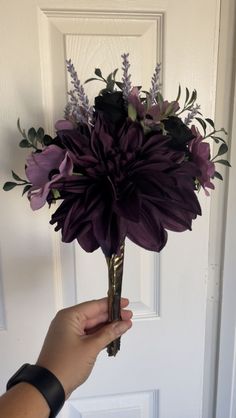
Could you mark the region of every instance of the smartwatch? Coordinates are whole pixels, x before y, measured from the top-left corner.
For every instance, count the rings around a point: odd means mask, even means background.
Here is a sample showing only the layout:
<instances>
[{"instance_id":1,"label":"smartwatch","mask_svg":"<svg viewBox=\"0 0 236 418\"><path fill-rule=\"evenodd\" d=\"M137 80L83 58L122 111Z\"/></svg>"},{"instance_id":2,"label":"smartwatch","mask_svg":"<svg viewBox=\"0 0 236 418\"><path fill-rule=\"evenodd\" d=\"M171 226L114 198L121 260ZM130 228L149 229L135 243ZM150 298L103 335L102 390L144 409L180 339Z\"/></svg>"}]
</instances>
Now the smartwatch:
<instances>
[{"instance_id":1,"label":"smartwatch","mask_svg":"<svg viewBox=\"0 0 236 418\"><path fill-rule=\"evenodd\" d=\"M8 390L17 384L21 382L26 382L34 386L42 394L49 406L51 412L49 418L53 418L57 415L64 404L65 400L65 393L62 385L55 375L47 369L37 365L24 364L10 379L7 384L6 390Z\"/></svg>"}]
</instances>

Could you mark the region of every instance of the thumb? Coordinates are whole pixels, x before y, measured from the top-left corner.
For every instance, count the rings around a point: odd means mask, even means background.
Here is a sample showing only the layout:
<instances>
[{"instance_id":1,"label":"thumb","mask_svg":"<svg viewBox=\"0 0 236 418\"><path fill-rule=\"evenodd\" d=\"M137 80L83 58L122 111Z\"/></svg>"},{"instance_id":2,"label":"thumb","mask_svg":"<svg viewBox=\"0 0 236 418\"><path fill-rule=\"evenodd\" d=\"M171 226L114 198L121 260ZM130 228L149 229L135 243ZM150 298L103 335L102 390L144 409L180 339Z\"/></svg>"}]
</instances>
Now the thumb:
<instances>
[{"instance_id":1,"label":"thumb","mask_svg":"<svg viewBox=\"0 0 236 418\"><path fill-rule=\"evenodd\" d=\"M110 343L119 337L123 334L129 329L131 328L132 324L131 320L126 320L121 321L117 321L110 324L106 325L98 331L91 336L91 339L95 342L96 340L96 345L98 348L99 352L103 349Z\"/></svg>"}]
</instances>

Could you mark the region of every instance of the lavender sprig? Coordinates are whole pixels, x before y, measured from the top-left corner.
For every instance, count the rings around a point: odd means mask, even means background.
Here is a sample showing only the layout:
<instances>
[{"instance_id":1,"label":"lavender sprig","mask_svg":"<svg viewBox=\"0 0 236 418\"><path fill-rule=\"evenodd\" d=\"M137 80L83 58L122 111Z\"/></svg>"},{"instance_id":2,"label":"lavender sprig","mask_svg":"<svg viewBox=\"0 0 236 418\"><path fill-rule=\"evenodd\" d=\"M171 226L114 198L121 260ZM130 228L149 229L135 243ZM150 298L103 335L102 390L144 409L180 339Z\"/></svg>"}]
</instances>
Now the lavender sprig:
<instances>
[{"instance_id":1,"label":"lavender sprig","mask_svg":"<svg viewBox=\"0 0 236 418\"><path fill-rule=\"evenodd\" d=\"M121 55L121 57L123 60L122 65L123 75L122 79L123 87L122 85L123 96L124 100L128 101L127 100L131 90L132 85L131 84L131 75L128 73L130 65L128 58L129 57L129 53L125 53Z\"/></svg>"},{"instance_id":2,"label":"lavender sprig","mask_svg":"<svg viewBox=\"0 0 236 418\"><path fill-rule=\"evenodd\" d=\"M157 95L160 90L161 86L160 79L161 63L157 63L154 73L151 80L151 87L149 91L151 104L155 104Z\"/></svg>"},{"instance_id":3,"label":"lavender sprig","mask_svg":"<svg viewBox=\"0 0 236 418\"><path fill-rule=\"evenodd\" d=\"M201 113L199 112L200 110L200 105L196 104L191 110L188 114L186 118L185 117L184 122L187 126L191 124L193 120L197 115L197 114Z\"/></svg>"},{"instance_id":4,"label":"lavender sprig","mask_svg":"<svg viewBox=\"0 0 236 418\"><path fill-rule=\"evenodd\" d=\"M74 87L74 90L69 92L70 98L71 98L71 102L74 112L76 113L80 120L82 119L87 122L92 118L92 109L89 104L88 96L85 93L84 88L79 79L77 73L71 60L71 59L67 60L66 59L67 68L68 72L69 72L72 79L72 83ZM78 99L77 101L76 95L77 93ZM81 106L79 106L79 105L79 100L81 104Z\"/></svg>"}]
</instances>

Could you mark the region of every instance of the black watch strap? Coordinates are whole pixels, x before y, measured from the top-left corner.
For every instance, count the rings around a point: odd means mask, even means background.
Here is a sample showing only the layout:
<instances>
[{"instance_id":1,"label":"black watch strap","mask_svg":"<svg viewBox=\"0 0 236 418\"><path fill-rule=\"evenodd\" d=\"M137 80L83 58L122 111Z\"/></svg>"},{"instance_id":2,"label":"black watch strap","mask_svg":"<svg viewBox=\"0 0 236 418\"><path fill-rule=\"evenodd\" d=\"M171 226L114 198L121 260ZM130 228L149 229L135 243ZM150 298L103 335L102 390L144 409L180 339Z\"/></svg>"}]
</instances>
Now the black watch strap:
<instances>
[{"instance_id":1,"label":"black watch strap","mask_svg":"<svg viewBox=\"0 0 236 418\"><path fill-rule=\"evenodd\" d=\"M10 379L7 384L7 390L21 382L25 382L29 383L38 389L44 397L48 404L51 412L49 418L54 418L59 412L63 405L65 401L65 393L63 387L57 377L47 369L36 365L24 364Z\"/></svg>"}]
</instances>

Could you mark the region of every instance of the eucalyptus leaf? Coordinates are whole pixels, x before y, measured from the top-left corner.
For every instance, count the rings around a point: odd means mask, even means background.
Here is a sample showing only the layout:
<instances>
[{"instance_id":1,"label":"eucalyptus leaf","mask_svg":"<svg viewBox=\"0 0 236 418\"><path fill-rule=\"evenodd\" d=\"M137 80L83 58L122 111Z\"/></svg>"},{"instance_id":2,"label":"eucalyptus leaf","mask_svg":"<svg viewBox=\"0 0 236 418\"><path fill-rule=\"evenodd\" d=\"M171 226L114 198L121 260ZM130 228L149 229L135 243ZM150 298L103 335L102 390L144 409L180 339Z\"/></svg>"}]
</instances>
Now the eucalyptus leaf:
<instances>
[{"instance_id":1,"label":"eucalyptus leaf","mask_svg":"<svg viewBox=\"0 0 236 418\"><path fill-rule=\"evenodd\" d=\"M20 147L23 148L30 148L31 146L31 145L27 139L22 139L19 144Z\"/></svg>"},{"instance_id":2,"label":"eucalyptus leaf","mask_svg":"<svg viewBox=\"0 0 236 418\"><path fill-rule=\"evenodd\" d=\"M41 144L43 142L44 134L44 130L41 126L37 131L36 136L37 142L38 140Z\"/></svg>"},{"instance_id":3,"label":"eucalyptus leaf","mask_svg":"<svg viewBox=\"0 0 236 418\"><path fill-rule=\"evenodd\" d=\"M177 103L179 101L181 94L181 87L179 84L178 92L176 100Z\"/></svg>"},{"instance_id":4,"label":"eucalyptus leaf","mask_svg":"<svg viewBox=\"0 0 236 418\"><path fill-rule=\"evenodd\" d=\"M15 180L20 181L25 181L23 180L12 170L12 176Z\"/></svg>"},{"instance_id":5,"label":"eucalyptus leaf","mask_svg":"<svg viewBox=\"0 0 236 418\"><path fill-rule=\"evenodd\" d=\"M113 79L115 80L116 75L118 71L118 68L114 70L112 74Z\"/></svg>"},{"instance_id":6,"label":"eucalyptus leaf","mask_svg":"<svg viewBox=\"0 0 236 418\"><path fill-rule=\"evenodd\" d=\"M197 97L197 91L194 89L192 93L191 97L189 101L189 103L194 103L196 101Z\"/></svg>"},{"instance_id":7,"label":"eucalyptus leaf","mask_svg":"<svg viewBox=\"0 0 236 418\"><path fill-rule=\"evenodd\" d=\"M186 88L186 93L185 104L187 104L189 99L190 93L188 88Z\"/></svg>"},{"instance_id":8,"label":"eucalyptus leaf","mask_svg":"<svg viewBox=\"0 0 236 418\"><path fill-rule=\"evenodd\" d=\"M100 69L101 68L95 68L95 75L96 75L101 78L103 78L102 73Z\"/></svg>"},{"instance_id":9,"label":"eucalyptus leaf","mask_svg":"<svg viewBox=\"0 0 236 418\"><path fill-rule=\"evenodd\" d=\"M109 84L113 79L113 73L110 73L108 76L106 82L107 80L107 84Z\"/></svg>"},{"instance_id":10,"label":"eucalyptus leaf","mask_svg":"<svg viewBox=\"0 0 236 418\"><path fill-rule=\"evenodd\" d=\"M206 132L206 130L207 126L204 120L200 118L196 117L195 119L199 122L202 127L204 131L204 135Z\"/></svg>"},{"instance_id":11,"label":"eucalyptus leaf","mask_svg":"<svg viewBox=\"0 0 236 418\"><path fill-rule=\"evenodd\" d=\"M214 161L215 163L219 163L228 167L231 167L230 163L226 160L221 159L221 160Z\"/></svg>"},{"instance_id":12,"label":"eucalyptus leaf","mask_svg":"<svg viewBox=\"0 0 236 418\"><path fill-rule=\"evenodd\" d=\"M223 143L224 144L221 144L220 148L219 148L217 156L223 155L223 154L227 153L228 149L228 148L227 144Z\"/></svg>"},{"instance_id":13,"label":"eucalyptus leaf","mask_svg":"<svg viewBox=\"0 0 236 418\"><path fill-rule=\"evenodd\" d=\"M107 87L108 91L113 92L114 90L115 81L113 80L111 80L107 83Z\"/></svg>"},{"instance_id":14,"label":"eucalyptus leaf","mask_svg":"<svg viewBox=\"0 0 236 418\"><path fill-rule=\"evenodd\" d=\"M219 143L220 141L224 143L225 145L226 143L226 141L222 138L218 136L213 135L209 135L212 137L210 138L213 138L216 143Z\"/></svg>"},{"instance_id":15,"label":"eucalyptus leaf","mask_svg":"<svg viewBox=\"0 0 236 418\"><path fill-rule=\"evenodd\" d=\"M3 186L3 190L5 191L9 191L16 187L18 184L14 182L6 182Z\"/></svg>"},{"instance_id":16,"label":"eucalyptus leaf","mask_svg":"<svg viewBox=\"0 0 236 418\"><path fill-rule=\"evenodd\" d=\"M213 120L209 118L206 118L205 121L209 123L212 128L215 129L215 125Z\"/></svg>"},{"instance_id":17,"label":"eucalyptus leaf","mask_svg":"<svg viewBox=\"0 0 236 418\"><path fill-rule=\"evenodd\" d=\"M36 132L35 127L34 129L33 127L29 129L28 132L28 138L31 143L33 143L35 140L36 136Z\"/></svg>"},{"instance_id":18,"label":"eucalyptus leaf","mask_svg":"<svg viewBox=\"0 0 236 418\"><path fill-rule=\"evenodd\" d=\"M22 194L22 196L29 191L29 190L32 186L29 184L27 184L24 188Z\"/></svg>"},{"instance_id":19,"label":"eucalyptus leaf","mask_svg":"<svg viewBox=\"0 0 236 418\"><path fill-rule=\"evenodd\" d=\"M115 81L115 83L122 91L124 84L122 82Z\"/></svg>"},{"instance_id":20,"label":"eucalyptus leaf","mask_svg":"<svg viewBox=\"0 0 236 418\"><path fill-rule=\"evenodd\" d=\"M223 178L221 174L219 172L215 171L214 176L214 178L216 178L220 180L223 180Z\"/></svg>"}]
</instances>

